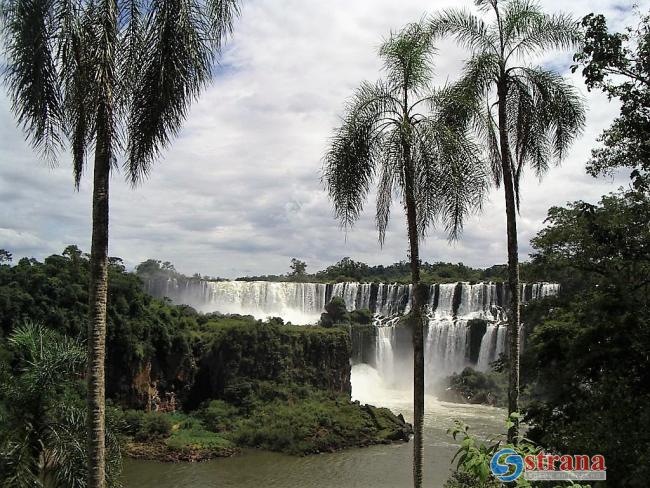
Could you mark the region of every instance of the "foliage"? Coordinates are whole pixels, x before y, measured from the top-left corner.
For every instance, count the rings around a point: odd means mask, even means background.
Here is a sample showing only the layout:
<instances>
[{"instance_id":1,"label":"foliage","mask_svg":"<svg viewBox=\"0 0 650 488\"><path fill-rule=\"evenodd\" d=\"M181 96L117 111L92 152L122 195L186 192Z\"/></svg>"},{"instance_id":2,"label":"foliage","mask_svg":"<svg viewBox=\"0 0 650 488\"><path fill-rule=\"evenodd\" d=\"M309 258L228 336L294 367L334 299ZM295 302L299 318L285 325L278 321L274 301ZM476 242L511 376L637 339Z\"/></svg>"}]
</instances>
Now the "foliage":
<instances>
[{"instance_id":1,"label":"foliage","mask_svg":"<svg viewBox=\"0 0 650 488\"><path fill-rule=\"evenodd\" d=\"M335 296L325 306L325 311L321 315L319 325L327 328L335 326L355 326L359 325L363 326L371 324L373 317L372 312L368 309L359 309L348 312L344 299L340 297Z\"/></svg>"},{"instance_id":2,"label":"foliage","mask_svg":"<svg viewBox=\"0 0 650 488\"><path fill-rule=\"evenodd\" d=\"M346 447L367 445L395 440L408 440L411 428L400 418L395 417L389 410L360 405L350 401L345 395L337 395L308 387L301 387L272 384L262 384L255 388L258 392L248 408L248 415L237 422L228 437L241 446L256 447L293 454L306 454L336 450Z\"/></svg>"},{"instance_id":3,"label":"foliage","mask_svg":"<svg viewBox=\"0 0 650 488\"><path fill-rule=\"evenodd\" d=\"M589 89L599 88L610 97L619 99L621 103L620 115L614 121L610 127L603 132L599 139L603 146L592 150L592 157L587 169L593 176L610 173L617 168L629 168L636 187L647 191L650 187L649 175L650 169L650 141L648 137L650 133L650 15L637 11L640 18L637 26L627 28L624 33L610 33L604 15L588 14L582 21L585 37L583 48L573 57L577 64L573 67L574 71L582 66L582 74Z\"/></svg>"},{"instance_id":4,"label":"foliage","mask_svg":"<svg viewBox=\"0 0 650 488\"><path fill-rule=\"evenodd\" d=\"M410 283L410 265L408 261L403 261L389 265L376 265L372 266L345 256L338 262L312 274L306 274L300 281L323 283L333 283L349 281L367 282ZM427 283L444 283L462 281L503 281L507 277L505 265L493 266L484 270L470 267L461 263L434 262L436 263L421 262L422 282ZM294 281L294 276L290 275L270 275L241 277L236 279L246 281ZM188 276L181 279L190 279Z\"/></svg>"},{"instance_id":5,"label":"foliage","mask_svg":"<svg viewBox=\"0 0 650 488\"><path fill-rule=\"evenodd\" d=\"M457 419L452 427L447 431L455 440L460 440L461 444L451 462L456 462L456 468L450 479L445 483L445 488L497 488L505 485L492 476L490 464L493 457L500 449L509 448L521 456L534 455L541 451L540 447L536 445L530 440L520 436L515 444L504 443L501 435L486 442L469 433L470 427ZM545 482L532 483L521 476L514 481L507 484L510 486L524 487L542 486L548 486ZM581 485L570 481L565 484L555 485L555 488L567 487L578 488L589 488L589 485ZM518 418L519 414L515 412L510 415L506 422L508 429Z\"/></svg>"},{"instance_id":6,"label":"foliage","mask_svg":"<svg viewBox=\"0 0 650 488\"><path fill-rule=\"evenodd\" d=\"M234 406L222 400L213 400L207 402L198 410L194 414L203 424L207 430L214 432L219 432L232 430L234 417L238 414L238 409Z\"/></svg>"},{"instance_id":7,"label":"foliage","mask_svg":"<svg viewBox=\"0 0 650 488\"><path fill-rule=\"evenodd\" d=\"M498 406L505 406L507 399L507 379L505 373L493 372L483 373L467 366L461 373L455 373L448 378L447 394L451 392L461 395L464 400L470 403L477 403L488 404Z\"/></svg>"},{"instance_id":8,"label":"foliage","mask_svg":"<svg viewBox=\"0 0 650 488\"><path fill-rule=\"evenodd\" d=\"M167 417L160 413L153 412L143 416L143 419L140 428L136 431L134 436L137 441L150 441L168 437L171 433L172 429L172 425Z\"/></svg>"},{"instance_id":9,"label":"foliage","mask_svg":"<svg viewBox=\"0 0 650 488\"><path fill-rule=\"evenodd\" d=\"M597 205L581 201L571 203L566 207L552 207L548 212L546 225L531 242L534 249L533 264L552 270L567 269L578 272L582 290L598 285L609 288L632 290L636 298L642 298L649 284L650 266L650 231L647 224L650 219L650 196L643 192L630 190L605 195Z\"/></svg>"},{"instance_id":10,"label":"foliage","mask_svg":"<svg viewBox=\"0 0 650 488\"><path fill-rule=\"evenodd\" d=\"M173 4L150 2L135 4L123 1L98 5L92 2L71 3L55 1L44 4L29 4L8 0L2 3L2 31L8 62L5 78L14 113L35 147L50 161L55 161L61 148L71 149L76 186L84 171L86 155L98 134L107 145L108 157L115 157L122 148L125 154L125 168L134 183L148 173L152 163L182 124L190 104L211 78L214 56L220 52L223 41L231 32L233 21L240 11L237 2L230 0L212 0Z\"/></svg>"},{"instance_id":11,"label":"foliage","mask_svg":"<svg viewBox=\"0 0 650 488\"><path fill-rule=\"evenodd\" d=\"M301 455L400 440L408 441L410 426L387 410L351 402L347 396L313 388L305 385L264 381L251 381L246 391L247 399L237 398L235 404L220 400L207 401L198 409L188 414L180 413L140 414L144 419L142 432L124 431L133 437L136 442L146 441L154 446L148 453L150 458L174 459L174 455L184 459L204 458L213 455L229 455L235 447L255 447L292 454ZM147 425L147 419L154 420L156 426L164 424L165 429L156 429L153 435ZM140 457L147 457L146 450L144 454L131 448L131 452ZM159 453L160 445L164 445L164 451Z\"/></svg>"},{"instance_id":12,"label":"foliage","mask_svg":"<svg viewBox=\"0 0 650 488\"><path fill-rule=\"evenodd\" d=\"M351 344L348 330L341 328L333 328L281 325L256 321L249 319L243 322L207 322L204 327L204 337L196 378L190 389L186 404L187 408L196 408L208 399L221 399L237 406L246 406L252 401L253 385L259 381L273 381L290 384L301 384L350 395L350 366Z\"/></svg>"},{"instance_id":13,"label":"foliage","mask_svg":"<svg viewBox=\"0 0 650 488\"><path fill-rule=\"evenodd\" d=\"M7 488L50 486L72 488L85 486L86 470L85 414L81 397L79 393L80 375L84 368L86 351L81 343L39 325L28 322L17 327L8 338L8 346L13 360L1 363L0 403L3 407L3 414L0 420L0 477ZM109 420L107 437L108 453L108 486L119 486L118 477L121 470L121 457L118 443L112 433L113 425Z\"/></svg>"},{"instance_id":14,"label":"foliage","mask_svg":"<svg viewBox=\"0 0 650 488\"><path fill-rule=\"evenodd\" d=\"M292 258L290 267L291 271L288 276L301 277L306 275L307 264L303 261L299 260L295 258Z\"/></svg>"},{"instance_id":15,"label":"foliage","mask_svg":"<svg viewBox=\"0 0 650 488\"><path fill-rule=\"evenodd\" d=\"M485 188L484 168L477 156L478 150L460 127L445 125L439 118L445 102L443 93L428 93L431 70L432 47L422 25L413 24L387 39L380 49L379 55L384 65L385 79L374 83L364 83L348 103L343 123L336 131L324 160L323 180L333 203L336 215L343 225L350 226L356 221L362 209L371 184L376 178L378 186L376 212L376 221L380 242L384 241L394 194L400 195L404 202L413 197L419 237L423 237L428 227L439 222L452 237L456 237L462 229L463 219L470 213L480 208Z\"/></svg>"},{"instance_id":16,"label":"foliage","mask_svg":"<svg viewBox=\"0 0 650 488\"><path fill-rule=\"evenodd\" d=\"M196 396L195 406L207 399L211 391L219 399L227 386L231 386L246 377L264 379L277 375L281 378L349 392L349 357L350 341L346 330L326 330L321 328L285 326L281 320L273 319L265 323L248 316L232 316L216 314L201 314L186 306L176 306L154 298L143 291L142 282L135 274L127 273L118 258L112 258L110 266L107 348L107 396L123 406L143 408L149 403L149 384L155 384L161 399L168 392L175 392L180 403ZM43 262L24 258L13 266L0 265L0 323L3 335L7 335L27 317L48 324L48 329L73 337L86 337L88 257L72 245L61 255L48 256ZM205 381L205 394L199 395L201 388L193 386L197 380L201 385ZM227 363L219 363L216 359L220 353Z\"/></svg>"},{"instance_id":17,"label":"foliage","mask_svg":"<svg viewBox=\"0 0 650 488\"><path fill-rule=\"evenodd\" d=\"M650 439L647 429L638 428L650 420L650 395L647 359L650 353L648 278L650 231L647 225L650 205L647 194L639 191L621 191L603 197L597 205L575 202L566 207L550 209L547 225L533 241L535 262L552 269L564 268L567 274L576 273L577 278L570 291L559 298L536 305L528 321L533 331L524 357L532 398L536 401L527 409L527 420L531 426L530 436L548 448L567 453L603 454L607 461L609 486L644 486L649 475L648 466Z\"/></svg>"},{"instance_id":18,"label":"foliage","mask_svg":"<svg viewBox=\"0 0 650 488\"><path fill-rule=\"evenodd\" d=\"M432 17L430 29L434 38L450 36L470 51L471 57L466 61L461 79L451 87L453 101L446 116L451 121L468 117L487 150L494 182L498 187L503 180L501 155L507 151L518 207L520 180L526 165L540 178L548 169L550 162L562 160L574 139L581 133L585 120L583 101L576 89L555 71L527 63L532 56L554 49L566 49L578 46L580 35L573 18L565 14L546 15L537 3L524 0L476 0L482 11L493 13L493 21L488 24L480 17L461 9L447 9ZM502 122L494 111L503 104L507 126L501 127ZM507 135L508 147L501 147L499 129L503 129Z\"/></svg>"},{"instance_id":19,"label":"foliage","mask_svg":"<svg viewBox=\"0 0 650 488\"><path fill-rule=\"evenodd\" d=\"M498 187L503 184L507 225L508 277L510 296L508 331L510 366L508 408L509 413L519 412L520 376L520 288L517 216L521 201L520 186L524 169L531 169L539 179L547 172L551 162L560 163L573 142L582 132L585 122L585 110L582 98L574 86L554 70L532 64L530 60L550 50L575 48L581 39L575 21L568 14L545 14L538 3L528 0L474 0L480 10L491 15L489 24L480 16L455 8L445 10L431 18L430 29L432 37L453 36L458 43L470 51L470 58L465 62L461 78L449 88L451 102L447 108L444 119L453 124L469 124L484 145L494 184ZM509 441L514 441L518 427L515 421L509 433Z\"/></svg>"}]
</instances>

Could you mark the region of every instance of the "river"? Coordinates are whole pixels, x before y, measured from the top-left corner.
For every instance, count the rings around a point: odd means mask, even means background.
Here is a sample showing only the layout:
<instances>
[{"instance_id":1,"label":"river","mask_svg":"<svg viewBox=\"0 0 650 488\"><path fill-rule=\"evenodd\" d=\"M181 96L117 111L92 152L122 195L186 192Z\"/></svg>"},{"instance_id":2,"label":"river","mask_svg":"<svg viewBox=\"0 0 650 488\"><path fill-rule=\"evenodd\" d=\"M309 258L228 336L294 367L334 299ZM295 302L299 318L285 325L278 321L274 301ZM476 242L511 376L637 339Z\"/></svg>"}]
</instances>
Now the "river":
<instances>
[{"instance_id":1,"label":"river","mask_svg":"<svg viewBox=\"0 0 650 488\"><path fill-rule=\"evenodd\" d=\"M295 488L398 488L411 486L412 442L347 450L335 453L298 457L256 450L246 450L237 456L200 463L165 463L129 460L125 461L123 480L126 488ZM487 440L504 429L505 411L485 406L456 404L437 401L433 396L427 395L425 406L424 435L424 487L441 488L450 473L450 462L458 446L446 432L456 418L470 425L474 433ZM411 392L384 388L376 370L366 365L353 366L352 377L353 398L362 402L391 408L395 413L401 413L408 419L412 418Z\"/></svg>"}]
</instances>

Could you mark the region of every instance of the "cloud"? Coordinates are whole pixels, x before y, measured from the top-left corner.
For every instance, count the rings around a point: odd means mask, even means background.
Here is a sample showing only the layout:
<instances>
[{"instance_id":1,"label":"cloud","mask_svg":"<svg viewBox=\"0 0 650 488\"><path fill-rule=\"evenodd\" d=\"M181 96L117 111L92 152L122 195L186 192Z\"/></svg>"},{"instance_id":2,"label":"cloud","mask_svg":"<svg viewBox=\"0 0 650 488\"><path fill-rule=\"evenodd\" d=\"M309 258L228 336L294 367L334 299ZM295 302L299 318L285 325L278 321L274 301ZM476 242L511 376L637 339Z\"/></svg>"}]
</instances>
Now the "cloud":
<instances>
[{"instance_id":1,"label":"cloud","mask_svg":"<svg viewBox=\"0 0 650 488\"><path fill-rule=\"evenodd\" d=\"M213 83L192 108L183 130L144 184L133 191L120 174L113 174L111 194L110 254L123 257L130 267L149 257L173 261L182 272L234 277L245 274L285 273L293 256L306 260L313 271L345 256L375 264L405 259L407 244L401 207L395 204L385 246L380 248L373 222L374 202L370 200L359 223L345 232L338 227L320 181L321 158L333 128L338 124L344 103L361 81L378 79L380 66L375 50L383 38L406 23L419 19L432 8L431 1L417 0L406 3L392 0L334 1L300 0L244 1L243 12ZM10 113L6 97L0 99L0 248L7 248L17 256L46 256L74 242L89 251L91 179L86 175L78 192L74 192L69 161L63 160L59 168L49 169L28 146ZM540 184L531 173L525 176L519 232L522 258L530 251L528 240L541 228L548 207L579 199L592 200L626 182L624 175L613 181L595 180L584 173L584 165L600 131L609 125L619 107L601 94L586 91L578 75L570 75L588 100L588 127L561 167L553 170ZM443 234L432 231L422 249L422 259L454 261L483 267L506 261L504 197L495 190L483 214L468 220L462 240L450 246ZM568 3L550 0L542 2L547 11L569 8L578 17L592 11L604 12L617 29L631 22L631 2L582 0ZM436 62L436 80L441 83L456 76L466 54L449 42L442 44ZM539 61L568 72L569 55L555 55ZM458 3L450 0L436 4L440 8Z\"/></svg>"}]
</instances>

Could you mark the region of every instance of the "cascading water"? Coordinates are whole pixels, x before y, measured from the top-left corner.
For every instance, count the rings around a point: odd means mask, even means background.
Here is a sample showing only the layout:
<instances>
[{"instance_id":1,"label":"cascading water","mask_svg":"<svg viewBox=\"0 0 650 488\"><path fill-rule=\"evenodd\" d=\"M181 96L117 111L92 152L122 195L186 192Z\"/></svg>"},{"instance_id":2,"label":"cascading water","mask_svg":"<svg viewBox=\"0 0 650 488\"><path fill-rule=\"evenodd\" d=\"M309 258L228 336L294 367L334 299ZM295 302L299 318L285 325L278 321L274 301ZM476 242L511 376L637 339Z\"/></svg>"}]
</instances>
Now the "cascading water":
<instances>
[{"instance_id":1,"label":"cascading water","mask_svg":"<svg viewBox=\"0 0 650 488\"><path fill-rule=\"evenodd\" d=\"M368 309L373 313L376 329L374 349L374 365L386 383L400 379L398 372L410 366L410 342L399 339L399 317L410 310L412 290L410 285L381 283L377 284L349 282L332 284L255 281L218 281L188 280L182 283L170 278L164 285L147 283L148 290L155 295L165 295L177 303L187 304L205 312L249 314L261 319L275 315L294 323L316 323L326 304L334 296L342 297L348 310ZM468 365L483 371L506 350L506 313L509 297L506 286L495 283L448 283L430 285L427 306L428 325L425 337L426 370L430 379L459 371ZM559 294L559 285L552 283L521 284L522 303ZM368 357L366 353L355 357Z\"/></svg>"}]
</instances>

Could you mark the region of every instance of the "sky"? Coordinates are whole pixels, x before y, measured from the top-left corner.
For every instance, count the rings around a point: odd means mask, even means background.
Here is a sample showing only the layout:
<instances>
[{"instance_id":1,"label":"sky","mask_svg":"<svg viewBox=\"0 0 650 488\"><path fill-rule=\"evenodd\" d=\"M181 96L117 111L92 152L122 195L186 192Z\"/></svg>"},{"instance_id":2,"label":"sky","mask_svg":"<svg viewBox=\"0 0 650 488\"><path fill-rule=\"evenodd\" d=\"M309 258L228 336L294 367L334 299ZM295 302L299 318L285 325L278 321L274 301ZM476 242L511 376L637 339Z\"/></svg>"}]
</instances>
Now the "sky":
<instances>
[{"instance_id":1,"label":"sky","mask_svg":"<svg viewBox=\"0 0 650 488\"><path fill-rule=\"evenodd\" d=\"M472 1L318 0L247 0L211 85L193 105L182 130L143 184L133 189L120 172L114 172L111 183L110 255L122 257L129 269L148 258L170 261L183 273L226 277L286 273L292 256L308 262L308 271L316 271L346 256L372 264L388 264L405 259L408 248L402 208L396 203L384 246L380 248L374 226L374 203L371 197L358 224L345 231L338 225L320 180L322 157L334 128L339 124L345 102L363 80L376 81L382 74L376 51L383 38L402 26L448 6L474 7ZM63 156L57 168L48 167L27 144L11 113L5 91L0 96L0 246L15 255L41 258L61 251L70 243L90 251L92 179L87 173L78 192L74 190L70 159ZM532 173L524 176L519 227L520 257L525 260L531 250L529 240L541 229L549 207L577 200L596 202L600 196L628 183L627 174L595 179L587 175L584 168L599 133L609 125L618 112L618 104L596 91L588 92L578 74L570 74L571 53L553 53L537 61L567 75L584 95L588 108L586 128L560 167L554 169L540 182ZM450 244L443 232L432 230L421 247L422 260L460 262L480 268L506 262L505 220L503 191L494 189L481 214L469 218L460 241ZM647 11L650 3L625 0L541 0L545 12L567 11L579 18L590 12L605 13L611 29L618 30L634 23L633 3ZM446 41L438 44L434 83L443 84L456 78L468 53Z\"/></svg>"}]
</instances>

